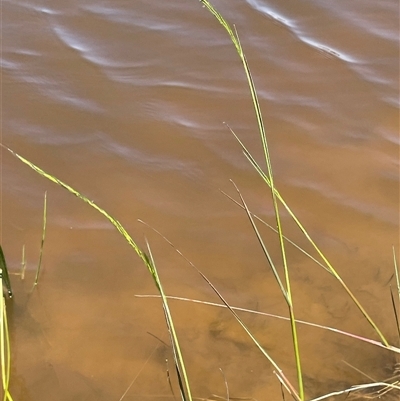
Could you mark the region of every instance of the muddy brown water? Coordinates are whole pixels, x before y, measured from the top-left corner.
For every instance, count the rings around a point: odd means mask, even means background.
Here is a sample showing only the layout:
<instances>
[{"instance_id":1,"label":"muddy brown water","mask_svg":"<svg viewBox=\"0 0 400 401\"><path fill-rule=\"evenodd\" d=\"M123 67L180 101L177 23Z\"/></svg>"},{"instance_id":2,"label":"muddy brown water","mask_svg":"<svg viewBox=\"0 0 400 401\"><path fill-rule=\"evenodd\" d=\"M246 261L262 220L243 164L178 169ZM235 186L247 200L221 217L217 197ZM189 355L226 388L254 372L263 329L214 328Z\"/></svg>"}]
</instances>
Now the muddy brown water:
<instances>
[{"instance_id":1,"label":"muddy brown water","mask_svg":"<svg viewBox=\"0 0 400 401\"><path fill-rule=\"evenodd\" d=\"M2 142L86 195L119 219L142 247L149 239L167 294L218 303L209 287L164 240L137 220L142 219L166 236L210 279L231 305L287 316L286 306L244 212L221 194L220 189L238 199L230 180L237 184L252 211L274 225L270 193L247 161L224 123L228 123L262 164L262 151L243 69L226 32L198 1L62 1L2 1ZM237 28L257 86L268 135L276 183L281 193L393 345L398 345L390 297L393 269L392 245L399 251L399 6L397 0L340 2L255 0L217 0L213 3ZM1 242L13 274L19 271L22 245L26 246L27 272L24 282L12 275L15 297L8 305L12 351L12 393L15 400L119 400L131 383L124 400L173 400L167 378L168 370L176 392L176 383L167 333L159 299L135 297L156 292L150 277L138 258L107 221L81 201L37 175L2 149L1 170ZM232 399L280 400L280 387L271 366L225 309L185 302L170 301L195 398L226 397L225 379ZM307 397L313 397L369 380L348 363L378 381L387 378L393 366L394 355L371 345L319 329L298 326ZM299 252L287 246L297 318L377 339L375 334L334 279ZM288 322L242 312L243 320L292 381L296 382ZM48 192L48 223L39 288L30 293L39 252L44 192ZM287 215L283 214L284 233L307 249L311 249ZM263 227L262 232L271 255L280 267L277 237Z\"/></svg>"}]
</instances>

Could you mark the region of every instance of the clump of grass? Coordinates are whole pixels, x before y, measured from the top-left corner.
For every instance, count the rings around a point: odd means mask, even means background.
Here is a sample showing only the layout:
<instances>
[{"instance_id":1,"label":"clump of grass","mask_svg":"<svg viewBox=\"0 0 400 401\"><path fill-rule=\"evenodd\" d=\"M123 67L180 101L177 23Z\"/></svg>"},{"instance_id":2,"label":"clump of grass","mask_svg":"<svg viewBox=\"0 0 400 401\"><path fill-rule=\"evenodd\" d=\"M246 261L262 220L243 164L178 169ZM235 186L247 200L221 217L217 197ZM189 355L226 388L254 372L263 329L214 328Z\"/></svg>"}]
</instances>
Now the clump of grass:
<instances>
[{"instance_id":1,"label":"clump of grass","mask_svg":"<svg viewBox=\"0 0 400 401\"><path fill-rule=\"evenodd\" d=\"M120 222L107 213L104 209L100 208L97 204L55 177L47 173L34 164L13 151L7 148L12 154L42 176L54 182L87 203L104 216L116 227L119 232L135 251L142 260L152 276L157 289L161 298L168 329L171 339L182 400L193 400L190 389L190 383L186 371L183 358L173 320L168 303L168 298L165 293L159 276L149 244L147 252L143 251L136 243L124 228ZM274 367L276 375L288 392L297 400L302 400L292 384L288 380L279 366L262 347L237 314L238 309L229 305L222 295L200 270L189 261L191 264L211 287L221 300L224 306L229 309L246 332L259 349L264 354ZM400 352L400 350L394 347L385 345L377 341L366 339L350 333L342 332L336 329L296 320L294 324L306 324L347 335L396 352ZM356 387L351 389L339 391L329 395L344 394L359 390L365 387ZM244 201L240 193L239 194L247 213L252 215ZM396 384L391 384L385 383L386 387L397 389ZM281 318L290 320L290 318L280 317ZM374 387L372 386L366 386L365 388ZM379 387L379 382L375 385ZM318 400L325 399L320 397Z\"/></svg>"},{"instance_id":2,"label":"clump of grass","mask_svg":"<svg viewBox=\"0 0 400 401\"><path fill-rule=\"evenodd\" d=\"M148 253L140 248L120 222L99 206L94 202L67 184L43 170L34 164L10 149L2 145L6 149L22 162L27 165L41 176L57 184L86 203L102 215L113 225L126 241L133 249L145 265L152 277L155 285L161 297L165 317L173 348L175 364L181 395L183 401L192 401L193 399L191 394L190 385L177 335L170 310L159 276L149 245L148 246ZM44 215L46 217L46 205ZM44 218L44 229L45 223L46 218Z\"/></svg>"},{"instance_id":3,"label":"clump of grass","mask_svg":"<svg viewBox=\"0 0 400 401\"><path fill-rule=\"evenodd\" d=\"M206 7L227 32L242 62L251 94L265 161L265 169L262 168L231 128L228 127L240 145L245 156L269 188L273 202L276 228L272 227L276 232L278 237L281 259L278 263L272 259L257 226L257 217L251 212L240 191L234 184L240 201L234 201L245 211L255 235L270 266L288 308L288 317L279 317L286 319L290 322L295 364L297 375L297 389L286 377L275 360L266 352L243 322L236 312L236 308L229 305L222 295L201 271L191 264L219 297L224 307L228 308L233 315L255 344L274 367L277 376L282 385L296 401L304 401L305 399L297 324L306 324L332 331L339 331L335 329L306 322L302 322L295 318L295 312L292 295L289 264L287 259L286 244L288 240L283 233L283 229L280 215L282 207L287 211L302 233L315 250L321 261L308 254L338 281L368 322L376 332L379 341L366 339L350 333L340 332L345 335L365 341L395 352L400 352L399 348L391 346L373 320L325 256L278 191L275 183L265 127L255 86L246 57L244 53L237 33L224 18L211 4L208 0L199 0ZM147 242L147 251L142 250L132 238L119 221L114 218L103 209L76 190L40 168L10 149L6 148L17 158L45 178L57 184L79 198L105 217L118 231L140 258L151 275L161 299L167 326L171 341L181 397L182 401L193 401L190 385L177 335L168 302L168 298L163 288L149 244ZM1 313L2 333L1 342L2 350L1 358L3 387L8 389L9 377L9 345L8 334L3 334L3 330L8 333L4 301ZM370 388L381 388L385 391L400 389L398 383L377 382L357 386L325 395L313 400L318 401L337 395L353 393ZM45 197L42 243L41 247L38 267L35 279L36 286L39 277L46 226L46 195ZM3 272L4 282L10 297L12 294L6 267ZM394 257L398 292L400 297L400 282L396 261ZM5 401L13 400L6 390L5 395ZM1 250L0 260L5 258ZM400 329L396 312L397 325ZM227 393L229 399L228 386Z\"/></svg>"},{"instance_id":4,"label":"clump of grass","mask_svg":"<svg viewBox=\"0 0 400 401\"><path fill-rule=\"evenodd\" d=\"M266 171L263 170L252 155L229 126L229 128L241 146L244 154L254 168L268 186L271 192L274 209L275 218L280 248L285 286L283 284L277 269L269 254L256 225L254 221L253 216L239 191L240 203L245 210L255 234L269 263L280 288L288 307L295 358L298 381L298 397L303 401L305 397L301 365L301 362L292 294L290 282L290 277L285 245L285 239L281 222L279 204L284 207L297 225L305 237L315 250L324 263L324 267L341 285L363 315L368 323L373 327L383 345L387 348L391 348L387 340L379 328L343 280L339 274L316 244L302 224L280 194L275 185L270 154L268 144L266 132L255 85L247 60L242 48L236 29L232 29L230 25L208 0L200 0L203 5L210 11L227 32L241 60L247 79L252 100L265 159ZM297 393L292 395L297 397Z\"/></svg>"}]
</instances>

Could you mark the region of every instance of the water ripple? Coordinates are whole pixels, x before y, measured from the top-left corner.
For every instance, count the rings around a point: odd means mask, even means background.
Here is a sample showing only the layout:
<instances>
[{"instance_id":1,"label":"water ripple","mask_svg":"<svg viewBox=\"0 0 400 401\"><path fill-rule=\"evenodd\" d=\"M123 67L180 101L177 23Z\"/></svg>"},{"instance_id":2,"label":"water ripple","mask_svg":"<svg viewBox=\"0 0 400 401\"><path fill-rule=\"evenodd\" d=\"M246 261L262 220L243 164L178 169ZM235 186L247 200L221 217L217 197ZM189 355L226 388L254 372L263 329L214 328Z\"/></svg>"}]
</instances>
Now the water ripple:
<instances>
[{"instance_id":1,"label":"water ripple","mask_svg":"<svg viewBox=\"0 0 400 401\"><path fill-rule=\"evenodd\" d=\"M157 155L129 146L124 145L118 142L104 133L98 133L97 136L98 139L96 147L99 151L115 155L122 159L129 164L138 165L154 171L173 171L183 173L186 175L190 175L194 174L198 171L200 171L197 167L194 162L185 161L163 155Z\"/></svg>"}]
</instances>

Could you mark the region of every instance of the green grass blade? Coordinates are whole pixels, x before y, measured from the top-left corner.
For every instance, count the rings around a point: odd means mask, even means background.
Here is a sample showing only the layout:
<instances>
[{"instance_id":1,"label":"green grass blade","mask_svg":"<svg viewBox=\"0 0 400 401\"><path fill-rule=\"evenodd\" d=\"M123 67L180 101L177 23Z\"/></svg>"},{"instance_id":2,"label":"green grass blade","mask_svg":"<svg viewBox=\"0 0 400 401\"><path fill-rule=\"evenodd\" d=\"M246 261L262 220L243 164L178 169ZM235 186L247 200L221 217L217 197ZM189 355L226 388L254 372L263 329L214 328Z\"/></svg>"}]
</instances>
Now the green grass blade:
<instances>
[{"instance_id":1,"label":"green grass blade","mask_svg":"<svg viewBox=\"0 0 400 401\"><path fill-rule=\"evenodd\" d=\"M166 322L171 339L172 348L173 350L175 363L177 371L181 396L183 401L192 401L191 391L182 353L180 347L171 312L168 304L168 300L162 286L151 250L148 242L146 240L148 249L149 260L153 273L154 278L161 297Z\"/></svg>"},{"instance_id":2,"label":"green grass blade","mask_svg":"<svg viewBox=\"0 0 400 401\"><path fill-rule=\"evenodd\" d=\"M3 400L7 399L5 397L7 386L6 361L6 351L5 328L4 320L5 312L5 305L4 298L2 295L0 300L1 304L0 319L0 359L1 371L2 387L4 392L4 396Z\"/></svg>"},{"instance_id":3,"label":"green grass blade","mask_svg":"<svg viewBox=\"0 0 400 401\"><path fill-rule=\"evenodd\" d=\"M9 274L4 254L4 253L2 248L0 244L0 277L2 277L2 282L6 289L8 294L9 298L12 298L13 296Z\"/></svg>"},{"instance_id":4,"label":"green grass blade","mask_svg":"<svg viewBox=\"0 0 400 401\"><path fill-rule=\"evenodd\" d=\"M398 338L398 344L400 344L400 322L397 310L398 309L393 293L391 285L390 287L390 292L392 304L393 311L395 318L397 332Z\"/></svg>"},{"instance_id":5,"label":"green grass blade","mask_svg":"<svg viewBox=\"0 0 400 401\"><path fill-rule=\"evenodd\" d=\"M399 306L400 308L400 285L399 274L396 257L394 246L392 248L393 252L394 270L395 271L394 275L396 280L396 284L398 299L398 303L396 304L393 293L392 288L392 286L390 291L393 309L394 312L397 329L398 335L398 342L400 345L400 321L398 311Z\"/></svg>"},{"instance_id":6,"label":"green grass blade","mask_svg":"<svg viewBox=\"0 0 400 401\"><path fill-rule=\"evenodd\" d=\"M106 218L117 230L124 238L135 251L140 258L151 272L148 265L148 260L145 254L136 243L118 220L114 218L107 212L96 204L96 203L80 193L79 192L57 178L46 172L34 164L12 150L2 145L6 149L17 158L32 169L37 173L43 177L55 183L63 188L83 201L96 210Z\"/></svg>"},{"instance_id":7,"label":"green grass blade","mask_svg":"<svg viewBox=\"0 0 400 401\"><path fill-rule=\"evenodd\" d=\"M3 401L13 401L12 397L9 391L10 372L11 362L11 355L9 335L6 307L6 303L3 294L1 294L0 307L0 362L1 378L4 395ZM9 298L13 296L7 267L3 251L0 244L0 288L6 287Z\"/></svg>"},{"instance_id":8,"label":"green grass blade","mask_svg":"<svg viewBox=\"0 0 400 401\"><path fill-rule=\"evenodd\" d=\"M243 209L245 210L257 238L265 256L270 266L276 280L287 303L289 303L288 295L275 266L271 257L255 223L252 215L241 193L235 183L231 180L240 198Z\"/></svg>"},{"instance_id":9,"label":"green grass blade","mask_svg":"<svg viewBox=\"0 0 400 401\"><path fill-rule=\"evenodd\" d=\"M22 247L21 267L20 275L22 281L23 279L24 281L26 269L27 264L26 260L25 247L25 243Z\"/></svg>"},{"instance_id":10,"label":"green grass blade","mask_svg":"<svg viewBox=\"0 0 400 401\"><path fill-rule=\"evenodd\" d=\"M400 278L399 269L397 263L395 250L394 246L392 247L393 253L394 269L395 273L396 283L399 300L399 304L400 302Z\"/></svg>"},{"instance_id":11,"label":"green grass blade","mask_svg":"<svg viewBox=\"0 0 400 401\"><path fill-rule=\"evenodd\" d=\"M7 400L12 401L14 401L13 400L9 391L9 385L11 374L11 351L9 333L7 314L5 299L3 297L4 309L4 328L6 344L7 359L6 362L6 392Z\"/></svg>"},{"instance_id":12,"label":"green grass blade","mask_svg":"<svg viewBox=\"0 0 400 401\"><path fill-rule=\"evenodd\" d=\"M9 336L6 308L5 298L2 295L1 299L0 314L0 355L1 373L2 385L4 393L3 401L13 401L12 397L9 391L10 374L11 360L11 356Z\"/></svg>"},{"instance_id":13,"label":"green grass blade","mask_svg":"<svg viewBox=\"0 0 400 401\"><path fill-rule=\"evenodd\" d=\"M46 190L44 197L44 201L43 222L42 237L41 242L40 251L38 264L35 277L34 286L37 286L41 269L43 252L44 245L46 233L47 219L47 192Z\"/></svg>"}]
</instances>

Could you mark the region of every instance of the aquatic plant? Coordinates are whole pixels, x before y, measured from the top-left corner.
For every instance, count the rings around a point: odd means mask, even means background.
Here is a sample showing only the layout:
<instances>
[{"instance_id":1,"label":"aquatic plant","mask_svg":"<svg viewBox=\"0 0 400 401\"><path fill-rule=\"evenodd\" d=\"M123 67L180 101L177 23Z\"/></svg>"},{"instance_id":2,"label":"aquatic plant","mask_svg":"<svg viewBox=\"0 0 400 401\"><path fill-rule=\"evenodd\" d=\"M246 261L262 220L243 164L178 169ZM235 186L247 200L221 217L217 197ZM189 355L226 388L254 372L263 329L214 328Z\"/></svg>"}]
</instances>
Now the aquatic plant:
<instances>
[{"instance_id":1,"label":"aquatic plant","mask_svg":"<svg viewBox=\"0 0 400 401\"><path fill-rule=\"evenodd\" d=\"M297 376L297 386L290 382L278 364L262 346L237 313L238 308L230 305L221 293L195 265L191 264L217 295L223 304L212 304L227 308L257 347L272 365L281 384L296 401L306 400L301 363L300 343L297 332L298 323L310 325L362 340L400 354L400 349L390 345L376 324L328 260L283 198L277 188L274 177L266 131L259 103L256 89L245 54L241 45L238 34L208 0L199 0L202 4L218 21L228 34L241 60L247 80L254 108L265 161L265 168L262 168L232 129L228 127L240 145L245 156L265 183L269 186L274 209L275 227L270 226L278 235L281 260L277 262L273 260L260 232L257 225L260 219L251 212L239 188L234 183L239 201L230 198L245 211L256 238L268 262L288 308L288 317L276 316L274 318L287 319L290 323ZM291 286L289 265L286 248L288 243L292 243L284 234L281 219L281 208L286 210L317 254L320 260L307 254L337 280L368 322L376 332L379 341L365 338L328 327L301 321L296 318ZM6 148L17 158L40 175L65 189L80 199L106 218L117 230L136 253L144 264L151 276L161 299L173 351L181 398L185 401L193 401L189 378L185 366L183 355L168 302L169 298L164 291L149 244L146 250L141 249L120 222L90 199L12 150ZM8 391L10 376L10 367L8 330L4 299L1 314L1 361L3 385L5 392L5 401L13 400ZM396 383L370 383L326 395L313 400L318 401L334 395L349 393L371 387L375 388L380 387L392 389L400 389ZM45 198L42 239L40 257L35 279L35 286L38 282L45 236L46 218L46 196ZM2 279L10 295L12 295L7 270L4 266ZM394 259L398 290L400 295L400 287L396 259ZM0 251L0 262L5 257Z\"/></svg>"},{"instance_id":2,"label":"aquatic plant","mask_svg":"<svg viewBox=\"0 0 400 401\"><path fill-rule=\"evenodd\" d=\"M0 303L0 363L2 387L4 396L3 397L3 401L13 401L11 394L9 391L10 378L11 358L10 342L6 306L6 302L4 294L2 292ZM2 247L0 246L0 273L1 289L6 288L9 297L12 298L13 294L11 289L11 285L7 266Z\"/></svg>"}]
</instances>

